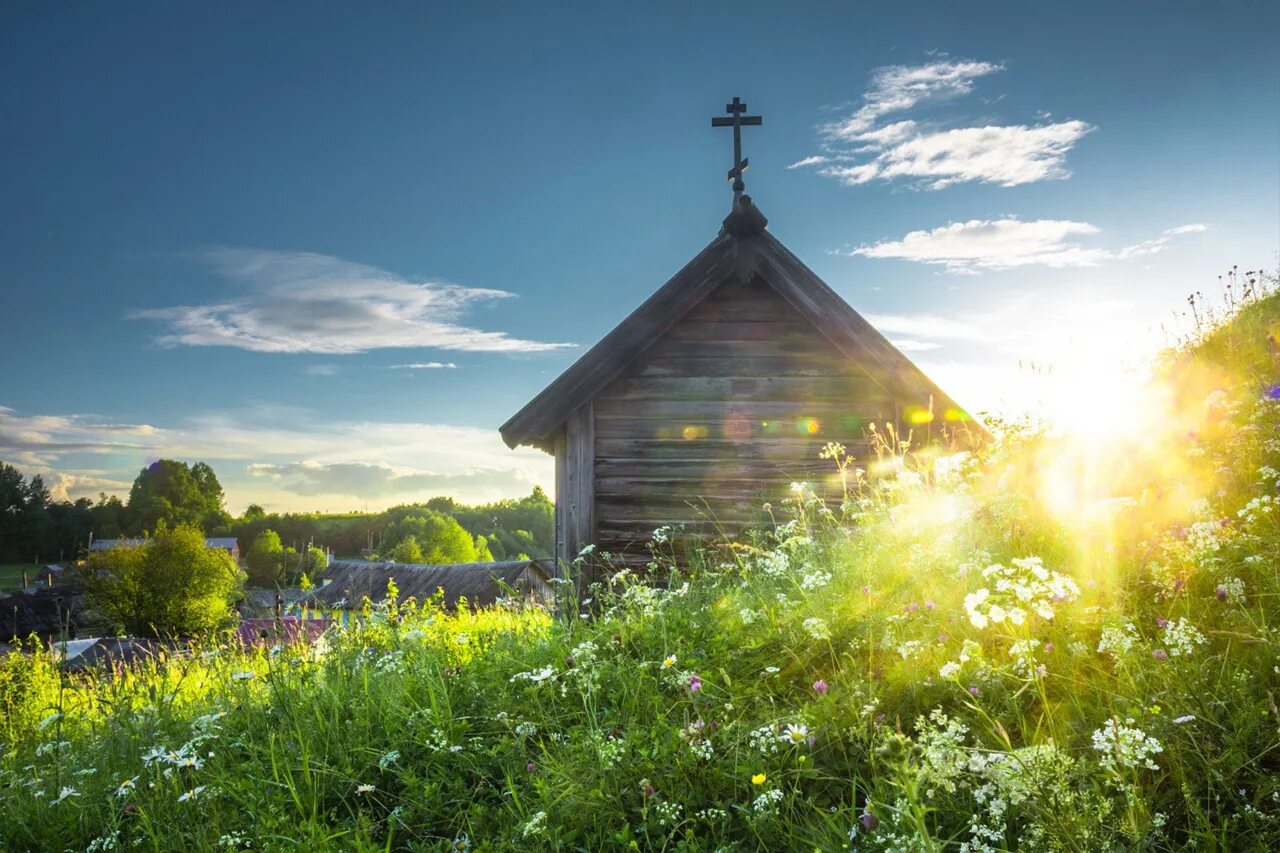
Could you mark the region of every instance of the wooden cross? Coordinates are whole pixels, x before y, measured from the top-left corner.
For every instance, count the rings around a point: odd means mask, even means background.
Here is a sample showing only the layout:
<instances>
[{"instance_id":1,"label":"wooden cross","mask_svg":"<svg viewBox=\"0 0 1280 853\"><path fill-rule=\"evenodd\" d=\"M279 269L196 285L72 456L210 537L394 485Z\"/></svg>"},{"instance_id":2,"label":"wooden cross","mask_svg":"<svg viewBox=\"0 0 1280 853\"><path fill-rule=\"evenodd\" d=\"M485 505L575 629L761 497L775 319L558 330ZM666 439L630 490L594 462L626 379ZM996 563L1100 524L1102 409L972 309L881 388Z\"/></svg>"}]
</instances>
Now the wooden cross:
<instances>
[{"instance_id":1,"label":"wooden cross","mask_svg":"<svg viewBox=\"0 0 1280 853\"><path fill-rule=\"evenodd\" d=\"M734 167L728 171L728 179L733 181L733 192L740 193L746 188L741 174L749 167L749 160L741 156L741 126L762 126L762 117L742 115L747 111L747 105L734 96L732 103L726 105L726 111L730 117L711 117L712 127L733 127L734 141Z\"/></svg>"}]
</instances>

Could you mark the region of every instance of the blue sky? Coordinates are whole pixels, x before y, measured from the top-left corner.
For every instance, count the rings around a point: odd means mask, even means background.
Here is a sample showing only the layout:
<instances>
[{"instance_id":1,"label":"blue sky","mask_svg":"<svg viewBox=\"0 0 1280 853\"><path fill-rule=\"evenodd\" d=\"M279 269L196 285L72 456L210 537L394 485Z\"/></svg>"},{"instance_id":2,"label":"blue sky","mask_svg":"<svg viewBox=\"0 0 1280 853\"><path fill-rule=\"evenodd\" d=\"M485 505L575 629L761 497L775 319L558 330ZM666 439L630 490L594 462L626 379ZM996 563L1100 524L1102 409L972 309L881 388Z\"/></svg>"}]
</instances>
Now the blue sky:
<instances>
[{"instance_id":1,"label":"blue sky","mask_svg":"<svg viewBox=\"0 0 1280 853\"><path fill-rule=\"evenodd\" d=\"M472 500L524 493L551 478L550 461L534 450L507 451L495 428L706 244L728 208L729 134L708 123L737 94L766 122L745 132L748 188L786 244L972 410L1017 411L1054 393L1028 365L1053 366L1069 410L1107 374L1152 352L1189 291L1211 289L1228 266L1275 268L1280 238L1280 9L1274 3L1181 4L759 4L616 4L7 4L0 16L0 198L0 306L9 326L0 389L0 457L47 477L61 495L124 490L142 465L162 455L211 461L235 511L254 500L277 510L371 508L447 492Z\"/></svg>"}]
</instances>

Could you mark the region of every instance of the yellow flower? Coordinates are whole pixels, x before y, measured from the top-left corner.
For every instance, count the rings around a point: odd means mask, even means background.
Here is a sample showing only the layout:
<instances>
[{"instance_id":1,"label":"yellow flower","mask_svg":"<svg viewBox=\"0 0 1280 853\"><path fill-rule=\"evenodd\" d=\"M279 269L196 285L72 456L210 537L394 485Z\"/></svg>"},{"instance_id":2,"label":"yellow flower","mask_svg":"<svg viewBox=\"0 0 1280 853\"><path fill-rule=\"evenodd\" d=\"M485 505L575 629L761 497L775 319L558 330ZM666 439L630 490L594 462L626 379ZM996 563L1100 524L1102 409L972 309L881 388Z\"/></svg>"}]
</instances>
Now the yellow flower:
<instances>
[{"instance_id":1,"label":"yellow flower","mask_svg":"<svg viewBox=\"0 0 1280 853\"><path fill-rule=\"evenodd\" d=\"M670 668L676 664L676 657L673 655L665 658L662 663L661 666L662 669L666 669Z\"/></svg>"},{"instance_id":2,"label":"yellow flower","mask_svg":"<svg viewBox=\"0 0 1280 853\"><path fill-rule=\"evenodd\" d=\"M765 782L767 777L764 773L759 773L752 776L751 779L752 784L757 785L761 785Z\"/></svg>"}]
</instances>

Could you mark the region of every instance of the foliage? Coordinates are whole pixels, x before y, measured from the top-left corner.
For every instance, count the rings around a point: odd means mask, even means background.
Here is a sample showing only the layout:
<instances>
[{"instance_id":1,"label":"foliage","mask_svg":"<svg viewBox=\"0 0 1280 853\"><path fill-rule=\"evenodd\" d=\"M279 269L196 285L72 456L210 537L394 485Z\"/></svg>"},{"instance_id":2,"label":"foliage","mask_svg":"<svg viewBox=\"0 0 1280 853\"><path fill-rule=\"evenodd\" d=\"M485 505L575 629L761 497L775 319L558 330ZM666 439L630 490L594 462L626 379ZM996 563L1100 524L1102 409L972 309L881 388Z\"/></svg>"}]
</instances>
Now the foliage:
<instances>
[{"instance_id":1,"label":"foliage","mask_svg":"<svg viewBox=\"0 0 1280 853\"><path fill-rule=\"evenodd\" d=\"M22 700L6 705L0 771L0 848L52 850L140 846L152 849L557 850L1272 850L1280 846L1280 491L1280 377L1265 332L1280 316L1280 299L1237 315L1237 349L1229 362L1197 343L1170 360L1175 410L1159 413L1168 430L1077 445L1068 437L1001 426L995 444L963 461L932 459L886 429L875 434L879 459L851 463L841 447L827 449L849 486L828 496L801 482L754 539L697 549L675 565L670 530L657 531L650 574L620 573L558 616L516 606L446 615L434 602L394 601L332 637L326 648L239 649L217 644L111 676L51 677L47 664L12 655L0 664L0 684L22 683Z\"/></svg>"},{"instance_id":2,"label":"foliage","mask_svg":"<svg viewBox=\"0 0 1280 853\"><path fill-rule=\"evenodd\" d=\"M388 558L393 561L401 563L424 563L424 557L423 552L414 534L409 534L399 541L389 553Z\"/></svg>"},{"instance_id":3,"label":"foliage","mask_svg":"<svg viewBox=\"0 0 1280 853\"><path fill-rule=\"evenodd\" d=\"M177 460L161 459L141 470L131 488L126 508L132 518L132 526L147 531L155 530L161 525L199 525L212 533L230 521L223 508L223 490L211 467L202 461L191 465Z\"/></svg>"},{"instance_id":4,"label":"foliage","mask_svg":"<svg viewBox=\"0 0 1280 853\"><path fill-rule=\"evenodd\" d=\"M136 547L120 547L92 553L79 572L88 606L112 628L132 636L176 637L189 636L219 628L229 619L231 603L238 594L244 578L234 560L225 550L206 547L201 530L185 525L171 530L161 529L155 537Z\"/></svg>"},{"instance_id":5,"label":"foliage","mask_svg":"<svg viewBox=\"0 0 1280 853\"><path fill-rule=\"evenodd\" d=\"M285 567L285 552L279 536L274 530L266 529L254 539L245 557L249 582L256 585L270 585L276 583L282 579Z\"/></svg>"}]
</instances>

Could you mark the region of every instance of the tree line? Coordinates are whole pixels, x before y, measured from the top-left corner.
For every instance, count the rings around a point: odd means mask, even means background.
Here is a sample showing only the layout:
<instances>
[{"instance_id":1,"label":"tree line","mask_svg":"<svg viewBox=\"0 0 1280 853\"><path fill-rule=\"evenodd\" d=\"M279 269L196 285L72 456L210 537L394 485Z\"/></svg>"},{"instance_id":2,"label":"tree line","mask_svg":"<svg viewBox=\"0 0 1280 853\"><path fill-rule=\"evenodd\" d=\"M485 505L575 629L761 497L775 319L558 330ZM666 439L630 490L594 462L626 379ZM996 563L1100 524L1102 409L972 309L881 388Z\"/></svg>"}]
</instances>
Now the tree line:
<instances>
[{"instance_id":1,"label":"tree line","mask_svg":"<svg viewBox=\"0 0 1280 853\"><path fill-rule=\"evenodd\" d=\"M304 571L316 561L312 549L343 558L373 557L401 562L449 563L550 557L553 543L554 506L539 486L527 496L478 505L463 505L448 497L435 497L423 503L402 505L376 513L270 513L253 504L238 518L226 511L224 491L211 465L162 459L140 470L126 498L102 493L98 499L54 500L40 475L25 477L18 468L0 461L0 563L58 562L84 558L90 539L152 536L162 530L189 527L210 536L237 537L252 580L268 581L269 576Z\"/></svg>"}]
</instances>

